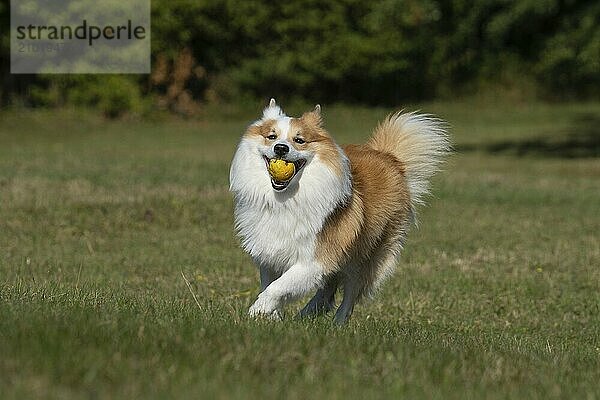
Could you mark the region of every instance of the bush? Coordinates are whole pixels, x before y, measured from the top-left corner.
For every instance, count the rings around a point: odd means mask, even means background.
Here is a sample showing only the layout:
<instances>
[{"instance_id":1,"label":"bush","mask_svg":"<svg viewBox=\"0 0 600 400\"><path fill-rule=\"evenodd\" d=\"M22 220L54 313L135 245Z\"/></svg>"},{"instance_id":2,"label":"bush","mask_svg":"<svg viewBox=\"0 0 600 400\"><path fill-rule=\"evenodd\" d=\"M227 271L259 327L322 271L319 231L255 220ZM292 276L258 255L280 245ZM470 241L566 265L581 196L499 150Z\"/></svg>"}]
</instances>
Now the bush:
<instances>
[{"instance_id":1,"label":"bush","mask_svg":"<svg viewBox=\"0 0 600 400\"><path fill-rule=\"evenodd\" d=\"M29 104L33 106L49 106L53 107L67 105L96 108L108 118L115 118L130 113L138 113L144 110L144 103L140 91L140 84L134 76L128 75L66 75L62 76L48 75L40 75L36 84L32 84L29 95Z\"/></svg>"}]
</instances>

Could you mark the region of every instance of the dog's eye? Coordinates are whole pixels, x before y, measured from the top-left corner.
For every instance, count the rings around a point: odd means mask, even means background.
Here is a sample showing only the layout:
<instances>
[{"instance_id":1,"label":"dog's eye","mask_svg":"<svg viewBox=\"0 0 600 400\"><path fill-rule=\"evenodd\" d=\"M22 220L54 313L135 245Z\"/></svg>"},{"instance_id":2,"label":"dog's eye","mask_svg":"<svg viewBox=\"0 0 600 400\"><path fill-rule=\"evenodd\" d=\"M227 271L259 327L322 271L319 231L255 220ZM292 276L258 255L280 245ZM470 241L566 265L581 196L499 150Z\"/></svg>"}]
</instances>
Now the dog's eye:
<instances>
[{"instance_id":1,"label":"dog's eye","mask_svg":"<svg viewBox=\"0 0 600 400\"><path fill-rule=\"evenodd\" d=\"M299 144L304 144L305 142L305 140L299 137L296 137L292 140L295 140L293 141Z\"/></svg>"},{"instance_id":2,"label":"dog's eye","mask_svg":"<svg viewBox=\"0 0 600 400\"><path fill-rule=\"evenodd\" d=\"M277 135L273 134L269 134L271 135L267 136L267 139L271 140L275 140L277 137Z\"/></svg>"}]
</instances>

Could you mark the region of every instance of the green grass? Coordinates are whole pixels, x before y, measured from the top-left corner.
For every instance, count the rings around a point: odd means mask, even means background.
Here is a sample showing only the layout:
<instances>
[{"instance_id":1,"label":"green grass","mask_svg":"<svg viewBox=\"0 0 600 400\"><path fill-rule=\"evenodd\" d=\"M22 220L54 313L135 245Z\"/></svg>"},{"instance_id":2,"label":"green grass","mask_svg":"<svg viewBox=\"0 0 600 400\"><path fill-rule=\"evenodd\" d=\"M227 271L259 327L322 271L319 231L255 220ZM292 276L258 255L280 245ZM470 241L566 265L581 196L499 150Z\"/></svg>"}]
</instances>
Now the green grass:
<instances>
[{"instance_id":1,"label":"green grass","mask_svg":"<svg viewBox=\"0 0 600 400\"><path fill-rule=\"evenodd\" d=\"M545 105L433 104L420 105L424 111L437 113L450 122L457 152L434 182L434 196L420 214L420 228L412 231L397 272L374 301L359 305L348 327L333 328L328 317L308 322L288 318L282 323L249 320L245 313L258 291L258 276L249 258L240 250L232 230L232 202L227 190L228 168L239 134L252 116L241 113L218 114L202 121L161 120L109 122L88 114L73 112L2 112L0 122L0 398L289 398L399 398L600 398L600 203L599 104ZM325 107L326 124L340 143L364 140L372 126L390 110ZM200 305L195 302L180 272L188 278ZM290 306L290 316L301 304Z\"/></svg>"}]
</instances>

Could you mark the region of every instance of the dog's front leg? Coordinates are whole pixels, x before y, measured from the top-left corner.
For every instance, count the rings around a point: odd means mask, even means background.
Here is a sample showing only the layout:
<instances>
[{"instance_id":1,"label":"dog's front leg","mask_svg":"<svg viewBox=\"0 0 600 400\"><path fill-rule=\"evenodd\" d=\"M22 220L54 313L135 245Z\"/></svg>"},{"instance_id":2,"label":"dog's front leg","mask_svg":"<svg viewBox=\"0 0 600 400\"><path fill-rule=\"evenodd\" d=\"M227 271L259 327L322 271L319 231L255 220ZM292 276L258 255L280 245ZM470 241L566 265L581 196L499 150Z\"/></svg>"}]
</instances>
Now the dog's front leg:
<instances>
[{"instance_id":1,"label":"dog's front leg","mask_svg":"<svg viewBox=\"0 0 600 400\"><path fill-rule=\"evenodd\" d=\"M312 262L310 263L299 263L295 264L269 285L260 293L256 301L249 309L249 315L253 316L264 315L279 319L279 309L287 302L298 298L319 287L322 281L324 274L324 268L318 263Z\"/></svg>"}]
</instances>

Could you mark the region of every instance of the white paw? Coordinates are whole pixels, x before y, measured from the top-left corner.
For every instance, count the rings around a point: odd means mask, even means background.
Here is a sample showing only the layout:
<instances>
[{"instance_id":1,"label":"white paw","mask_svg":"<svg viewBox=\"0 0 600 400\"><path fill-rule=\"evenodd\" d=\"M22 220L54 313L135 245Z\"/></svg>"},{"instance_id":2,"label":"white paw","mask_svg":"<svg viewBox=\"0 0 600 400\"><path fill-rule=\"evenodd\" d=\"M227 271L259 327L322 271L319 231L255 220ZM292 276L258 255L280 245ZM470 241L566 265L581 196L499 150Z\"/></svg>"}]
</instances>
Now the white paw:
<instances>
[{"instance_id":1,"label":"white paw","mask_svg":"<svg viewBox=\"0 0 600 400\"><path fill-rule=\"evenodd\" d=\"M258 317L263 316L275 320L282 320L281 316L278 310L278 305L276 301L269 296L265 296L263 291L258 297L254 304L250 307L248 312L249 316L254 317Z\"/></svg>"}]
</instances>

